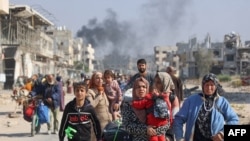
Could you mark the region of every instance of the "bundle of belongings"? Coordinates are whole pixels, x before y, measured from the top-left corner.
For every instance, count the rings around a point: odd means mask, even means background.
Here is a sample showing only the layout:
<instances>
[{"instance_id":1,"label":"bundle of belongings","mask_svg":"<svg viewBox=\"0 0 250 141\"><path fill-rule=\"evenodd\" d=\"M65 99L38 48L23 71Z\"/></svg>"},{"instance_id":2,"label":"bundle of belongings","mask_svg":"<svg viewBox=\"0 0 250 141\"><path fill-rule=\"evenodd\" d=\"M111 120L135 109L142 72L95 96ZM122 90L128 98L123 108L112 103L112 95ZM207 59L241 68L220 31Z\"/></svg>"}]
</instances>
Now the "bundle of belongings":
<instances>
[{"instance_id":1,"label":"bundle of belongings","mask_svg":"<svg viewBox=\"0 0 250 141\"><path fill-rule=\"evenodd\" d=\"M103 134L103 141L132 141L132 136L127 133L124 128L121 122L121 120L118 120L111 122L109 124L108 123L104 129Z\"/></svg>"}]
</instances>

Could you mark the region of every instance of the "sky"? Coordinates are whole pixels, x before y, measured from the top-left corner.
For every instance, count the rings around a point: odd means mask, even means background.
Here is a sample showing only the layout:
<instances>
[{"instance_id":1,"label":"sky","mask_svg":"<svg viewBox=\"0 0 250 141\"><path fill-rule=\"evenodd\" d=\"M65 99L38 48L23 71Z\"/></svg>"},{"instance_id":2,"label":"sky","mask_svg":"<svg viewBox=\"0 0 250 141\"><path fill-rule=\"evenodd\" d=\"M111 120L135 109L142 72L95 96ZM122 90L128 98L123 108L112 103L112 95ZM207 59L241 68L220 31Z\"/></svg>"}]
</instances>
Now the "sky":
<instances>
[{"instance_id":1,"label":"sky","mask_svg":"<svg viewBox=\"0 0 250 141\"><path fill-rule=\"evenodd\" d=\"M249 6L250 2L249 0L77 0L73 1L65 0L9 0L11 4L26 4L34 8L37 8L47 12L50 18L58 26L66 26L66 28L72 31L74 37L83 37L85 43L91 43L97 50L101 56L106 55L119 47L119 52L133 55L137 52L148 54L152 53L154 46L167 46L174 45L178 42L188 42L189 38L196 36L201 43L209 32L212 42L222 42L225 34L227 34L233 31L239 34L243 42L250 39L250 20L249 16L250 10ZM103 51L104 46L107 51Z\"/></svg>"}]
</instances>

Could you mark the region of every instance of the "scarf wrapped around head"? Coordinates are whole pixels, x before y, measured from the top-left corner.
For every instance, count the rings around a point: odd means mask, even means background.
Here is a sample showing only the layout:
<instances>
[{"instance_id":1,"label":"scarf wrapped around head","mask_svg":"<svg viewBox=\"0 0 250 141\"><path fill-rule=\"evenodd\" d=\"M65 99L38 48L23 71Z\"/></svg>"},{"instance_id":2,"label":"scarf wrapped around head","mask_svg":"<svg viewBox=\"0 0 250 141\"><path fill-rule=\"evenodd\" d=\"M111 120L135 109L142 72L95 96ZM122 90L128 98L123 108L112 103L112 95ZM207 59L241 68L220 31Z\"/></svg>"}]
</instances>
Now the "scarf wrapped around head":
<instances>
[{"instance_id":1,"label":"scarf wrapped around head","mask_svg":"<svg viewBox=\"0 0 250 141\"><path fill-rule=\"evenodd\" d=\"M168 73L164 72L157 72L156 77L158 76L160 79L163 86L163 88L162 92L166 92L166 93L171 91L171 90L175 89L174 84L171 77Z\"/></svg>"},{"instance_id":2,"label":"scarf wrapped around head","mask_svg":"<svg viewBox=\"0 0 250 141\"><path fill-rule=\"evenodd\" d=\"M216 95L223 93L221 92L225 90L222 89L222 87L219 82L219 81L216 76L216 75L212 73L208 73L210 74L207 74L203 77L202 82L202 86L201 84L203 93L204 93L204 87L205 83L211 80L212 82L213 80L213 84L214 83L216 87L216 92L215 90L214 96L218 96Z\"/></svg>"},{"instance_id":3,"label":"scarf wrapped around head","mask_svg":"<svg viewBox=\"0 0 250 141\"><path fill-rule=\"evenodd\" d=\"M144 78L142 77L140 77L136 79L133 86L132 97L133 100L138 100L139 98L140 97L136 96L136 88L138 87L139 83L139 82L143 82L146 86L147 90L146 91L146 95L149 91L149 85L148 81ZM146 110L144 109L141 110L133 108L134 111L136 115L142 123L145 123L146 121Z\"/></svg>"}]
</instances>

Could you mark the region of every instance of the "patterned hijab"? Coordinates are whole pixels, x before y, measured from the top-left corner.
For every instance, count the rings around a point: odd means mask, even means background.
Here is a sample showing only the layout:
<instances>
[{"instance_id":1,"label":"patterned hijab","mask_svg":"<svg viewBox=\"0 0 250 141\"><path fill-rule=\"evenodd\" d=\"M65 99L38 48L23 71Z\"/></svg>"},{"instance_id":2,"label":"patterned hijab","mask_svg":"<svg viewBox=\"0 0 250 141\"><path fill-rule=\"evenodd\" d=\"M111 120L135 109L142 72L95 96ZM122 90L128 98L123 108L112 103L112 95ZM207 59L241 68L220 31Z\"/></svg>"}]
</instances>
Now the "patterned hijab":
<instances>
[{"instance_id":1,"label":"patterned hijab","mask_svg":"<svg viewBox=\"0 0 250 141\"><path fill-rule=\"evenodd\" d=\"M202 85L203 96L202 98L204 101L203 105L199 112L198 116L196 120L195 127L195 133L196 133L194 137L197 139L201 140L210 139L212 134L211 131L211 116L212 110L214 107L216 98L219 94L218 89L223 87L221 87L217 78L213 73L209 73L204 76L202 80ZM204 92L204 85L209 81L213 81L213 82L215 85L216 89L213 95L206 95Z\"/></svg>"},{"instance_id":2,"label":"patterned hijab","mask_svg":"<svg viewBox=\"0 0 250 141\"><path fill-rule=\"evenodd\" d=\"M214 94L212 95L215 96L219 96L217 95L221 94L220 89L222 89L222 87L219 83L219 81L216 76L216 75L212 73L208 73L210 74L205 75L202 80L202 86L201 84L203 93L204 95L204 87L205 83L211 80L215 84L216 88L216 90Z\"/></svg>"},{"instance_id":3,"label":"patterned hijab","mask_svg":"<svg viewBox=\"0 0 250 141\"><path fill-rule=\"evenodd\" d=\"M133 86L132 97L133 100L137 100L140 98L136 96L136 88L138 87L139 83L139 82L143 82L146 86L147 90L146 91L146 95L149 91L149 85L148 81L144 78L142 77L140 77L136 79ZM146 110L144 109L141 110L133 108L133 112L134 111L136 115L142 123L145 123L146 121Z\"/></svg>"}]
</instances>

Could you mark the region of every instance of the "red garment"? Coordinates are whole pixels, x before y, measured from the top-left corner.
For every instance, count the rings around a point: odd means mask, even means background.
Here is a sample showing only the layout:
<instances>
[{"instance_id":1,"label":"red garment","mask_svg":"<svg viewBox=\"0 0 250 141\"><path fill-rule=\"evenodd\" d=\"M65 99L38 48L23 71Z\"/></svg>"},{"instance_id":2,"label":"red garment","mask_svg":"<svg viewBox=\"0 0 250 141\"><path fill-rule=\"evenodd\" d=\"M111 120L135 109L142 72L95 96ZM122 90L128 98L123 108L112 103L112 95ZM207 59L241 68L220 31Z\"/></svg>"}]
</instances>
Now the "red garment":
<instances>
[{"instance_id":1,"label":"red garment","mask_svg":"<svg viewBox=\"0 0 250 141\"><path fill-rule=\"evenodd\" d=\"M147 125L153 126L156 127L163 126L167 124L172 122L171 119L172 119L171 102L169 100L169 95L165 93L162 93L164 100L167 104L168 108L170 112L170 118L158 118L154 117L154 113L152 112L151 112L146 115L147 119L146 121ZM151 108L154 104L153 95L151 94L147 94L144 98L144 99L139 100L135 100L132 102L132 106L137 109L146 109ZM150 137L150 141L165 141L165 135L156 135L158 136L154 136Z\"/></svg>"}]
</instances>

